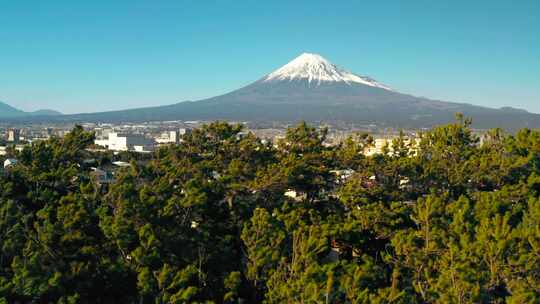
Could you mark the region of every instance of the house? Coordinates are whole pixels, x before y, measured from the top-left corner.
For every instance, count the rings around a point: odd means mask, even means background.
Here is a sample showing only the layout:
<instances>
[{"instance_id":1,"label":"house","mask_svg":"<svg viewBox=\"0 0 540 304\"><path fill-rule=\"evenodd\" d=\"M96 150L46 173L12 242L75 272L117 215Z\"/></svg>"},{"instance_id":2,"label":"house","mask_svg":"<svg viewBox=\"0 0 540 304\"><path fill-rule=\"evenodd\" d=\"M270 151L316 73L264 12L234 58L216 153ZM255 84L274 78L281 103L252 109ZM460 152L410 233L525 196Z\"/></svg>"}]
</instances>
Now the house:
<instances>
[{"instance_id":1,"label":"house","mask_svg":"<svg viewBox=\"0 0 540 304\"><path fill-rule=\"evenodd\" d=\"M9 158L4 161L4 168L6 168L16 165L18 163L17 159L11 158Z\"/></svg>"},{"instance_id":2,"label":"house","mask_svg":"<svg viewBox=\"0 0 540 304\"><path fill-rule=\"evenodd\" d=\"M355 171L351 169L345 169L341 170L331 170L330 173L334 174L336 177L336 181L339 182L343 182L345 181L355 173Z\"/></svg>"},{"instance_id":3,"label":"house","mask_svg":"<svg viewBox=\"0 0 540 304\"><path fill-rule=\"evenodd\" d=\"M364 151L364 155L368 156L372 156L376 154L383 154L386 149L390 155L393 155L394 149L394 139L397 139L397 137L391 137L387 138L383 137L381 138L375 138L372 146L366 147ZM409 147L410 151L413 156L417 151L418 147L420 143L420 138L415 138L406 137L404 140L404 144Z\"/></svg>"},{"instance_id":4,"label":"house","mask_svg":"<svg viewBox=\"0 0 540 304\"><path fill-rule=\"evenodd\" d=\"M112 162L113 165L119 167L129 167L132 165L128 162L120 161L116 161Z\"/></svg>"},{"instance_id":5,"label":"house","mask_svg":"<svg viewBox=\"0 0 540 304\"><path fill-rule=\"evenodd\" d=\"M98 185L101 185L113 183L115 180L113 175L112 172L107 171L99 168L93 167L91 168L92 172L91 171L90 175L95 181Z\"/></svg>"},{"instance_id":6,"label":"house","mask_svg":"<svg viewBox=\"0 0 540 304\"><path fill-rule=\"evenodd\" d=\"M284 196L291 198L297 201L301 201L305 199L306 199L307 195L302 193L300 193L296 191L293 189L288 189L284 194Z\"/></svg>"},{"instance_id":7,"label":"house","mask_svg":"<svg viewBox=\"0 0 540 304\"><path fill-rule=\"evenodd\" d=\"M190 133L190 129L181 128L181 129L162 133L159 137L155 139L156 143L161 144L177 144L181 143L183 134L184 135Z\"/></svg>"}]
</instances>

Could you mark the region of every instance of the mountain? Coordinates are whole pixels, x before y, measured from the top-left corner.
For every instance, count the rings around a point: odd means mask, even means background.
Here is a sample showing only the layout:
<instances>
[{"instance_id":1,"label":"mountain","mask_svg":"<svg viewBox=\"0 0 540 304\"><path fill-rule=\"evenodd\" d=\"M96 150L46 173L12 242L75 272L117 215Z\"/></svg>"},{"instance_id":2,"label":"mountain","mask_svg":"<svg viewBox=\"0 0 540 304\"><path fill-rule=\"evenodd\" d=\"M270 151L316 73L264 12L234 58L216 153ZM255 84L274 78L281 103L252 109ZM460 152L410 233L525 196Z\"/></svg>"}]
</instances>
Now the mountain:
<instances>
[{"instance_id":1,"label":"mountain","mask_svg":"<svg viewBox=\"0 0 540 304\"><path fill-rule=\"evenodd\" d=\"M50 109L42 109L35 111L31 112L27 112L25 113L33 115L38 116L51 116L62 115L62 113L58 111Z\"/></svg>"},{"instance_id":2,"label":"mountain","mask_svg":"<svg viewBox=\"0 0 540 304\"><path fill-rule=\"evenodd\" d=\"M291 82L296 81L303 82L307 82L309 87L316 87L324 84L341 83L345 83L349 85L355 84L359 84L391 91L390 88L366 76L359 76L338 67L332 64L320 55L314 54L304 53L284 66L264 77L259 83L272 82Z\"/></svg>"},{"instance_id":3,"label":"mountain","mask_svg":"<svg viewBox=\"0 0 540 304\"><path fill-rule=\"evenodd\" d=\"M31 112L26 112L11 106L6 103L0 101L0 118L26 118L32 116L48 116L63 115L60 112L48 109L44 109Z\"/></svg>"},{"instance_id":4,"label":"mountain","mask_svg":"<svg viewBox=\"0 0 540 304\"><path fill-rule=\"evenodd\" d=\"M300 120L315 122L333 122L369 125L374 124L380 127L413 128L420 128L453 121L456 111L473 118L473 126L479 128L499 127L509 129L540 127L540 115L513 108L495 109L468 104L439 101L397 92L388 86L369 77L358 75L334 65L320 55L304 53L287 64L249 85L226 94L199 101L189 101L166 106L144 108L107 112L58 116L54 118L70 121L100 121L105 122L167 120L214 120L219 119L239 121L264 122L292 122Z\"/></svg>"},{"instance_id":5,"label":"mountain","mask_svg":"<svg viewBox=\"0 0 540 304\"><path fill-rule=\"evenodd\" d=\"M11 106L6 103L0 101L0 117L14 117L23 115L25 112L22 111Z\"/></svg>"}]
</instances>

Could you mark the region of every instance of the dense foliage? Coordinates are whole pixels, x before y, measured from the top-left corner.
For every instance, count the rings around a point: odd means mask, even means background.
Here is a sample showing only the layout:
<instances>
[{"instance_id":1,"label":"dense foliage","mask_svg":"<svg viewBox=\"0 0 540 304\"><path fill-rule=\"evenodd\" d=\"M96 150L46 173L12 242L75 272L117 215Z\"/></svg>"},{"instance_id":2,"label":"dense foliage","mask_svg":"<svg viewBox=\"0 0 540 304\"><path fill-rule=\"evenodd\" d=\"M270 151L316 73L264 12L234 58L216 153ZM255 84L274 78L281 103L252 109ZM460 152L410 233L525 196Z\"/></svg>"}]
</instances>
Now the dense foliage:
<instances>
[{"instance_id":1,"label":"dense foliage","mask_svg":"<svg viewBox=\"0 0 540 304\"><path fill-rule=\"evenodd\" d=\"M131 166L118 172L114 183L108 187L98 186L84 163L87 157L99 157L84 149L92 143L93 135L78 127L62 139L53 139L33 144L17 155L19 163L5 171L0 180L0 303L340 303L540 303L540 131L522 130L513 136L497 130L490 131L482 142L470 131L468 121L458 120L455 124L438 127L423 134L418 149L414 148L401 136L385 154L366 157L361 152L373 142L369 136L356 134L338 146L325 145L326 130L313 128L303 123L287 131L285 138L274 146L242 131L242 127L216 122L186 135L181 145L160 148L149 161L132 160Z\"/></svg>"}]
</instances>

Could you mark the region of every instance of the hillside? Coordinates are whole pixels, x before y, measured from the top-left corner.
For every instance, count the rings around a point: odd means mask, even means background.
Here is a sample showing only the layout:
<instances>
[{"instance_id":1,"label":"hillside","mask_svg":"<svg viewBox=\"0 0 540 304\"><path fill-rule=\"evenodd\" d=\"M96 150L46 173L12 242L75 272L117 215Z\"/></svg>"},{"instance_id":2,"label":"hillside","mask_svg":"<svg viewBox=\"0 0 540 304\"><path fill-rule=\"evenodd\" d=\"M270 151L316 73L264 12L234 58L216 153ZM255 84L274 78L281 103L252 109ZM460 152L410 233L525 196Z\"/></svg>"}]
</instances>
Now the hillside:
<instances>
[{"instance_id":1,"label":"hillside","mask_svg":"<svg viewBox=\"0 0 540 304\"><path fill-rule=\"evenodd\" d=\"M41 117L42 116L52 116L63 115L59 112L54 110L47 109L43 109L35 111L30 112L26 112L9 105L9 104L0 101L0 118L23 118L21 119L29 118L33 116Z\"/></svg>"}]
</instances>

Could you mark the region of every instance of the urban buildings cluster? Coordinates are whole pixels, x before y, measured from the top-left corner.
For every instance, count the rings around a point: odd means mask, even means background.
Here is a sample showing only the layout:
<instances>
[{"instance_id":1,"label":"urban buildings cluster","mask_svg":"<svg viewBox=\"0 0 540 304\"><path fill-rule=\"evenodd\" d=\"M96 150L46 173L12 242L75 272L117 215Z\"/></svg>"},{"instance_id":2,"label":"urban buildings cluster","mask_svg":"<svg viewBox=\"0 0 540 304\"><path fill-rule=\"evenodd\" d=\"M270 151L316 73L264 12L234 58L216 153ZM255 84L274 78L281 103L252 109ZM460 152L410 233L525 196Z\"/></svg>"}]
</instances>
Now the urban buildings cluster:
<instances>
[{"instance_id":1,"label":"urban buildings cluster","mask_svg":"<svg viewBox=\"0 0 540 304\"><path fill-rule=\"evenodd\" d=\"M123 124L101 123L85 123L81 125L86 129L95 133L95 149L148 153L153 151L161 145L174 144L180 144L182 136L205 123L200 121L163 121L165 122L127 123ZM0 126L0 156L6 155L9 147L19 150L23 149L24 145L29 144L35 141L44 140L54 137L62 137L69 133L74 125L68 123L53 125L41 125L37 124L14 126ZM393 139L397 137L397 132L384 130L383 132L370 132L374 138L373 144L365 150L366 155L382 153L385 147L391 149ZM275 142L284 137L286 128L290 125L278 125L270 127L253 127L246 124L246 132L252 132L257 136L265 141ZM332 145L340 143L351 134L359 131L364 132L374 130L364 130L329 128L327 144ZM415 132L407 132L407 144L416 145Z\"/></svg>"},{"instance_id":2,"label":"urban buildings cluster","mask_svg":"<svg viewBox=\"0 0 540 304\"><path fill-rule=\"evenodd\" d=\"M115 154L123 152L150 153L160 146L171 144L181 144L184 135L194 129L202 126L205 122L195 121L167 121L163 122L151 122L135 124L87 123L81 125L86 129L94 132L95 138L93 150L102 151L111 151ZM4 161L4 168L14 165L17 161L13 156L15 150L22 151L23 147L36 141L48 139L52 137L62 137L69 133L74 126L73 124L62 124L58 125L38 125L0 126L0 161ZM393 140L398 136L397 132L386 132L384 133L372 133L373 143L365 149L364 154L369 155L379 154L385 152L392 152ZM252 132L264 141L276 143L279 139L284 138L287 125L257 128L246 125L243 133ZM366 130L328 128L327 145L339 144L354 132L366 132ZM102 183L109 183L112 179L109 169L104 169L96 167L93 174ZM414 147L419 143L414 132L408 132L404 144ZM114 166L119 167L125 165L120 160L116 160Z\"/></svg>"}]
</instances>

